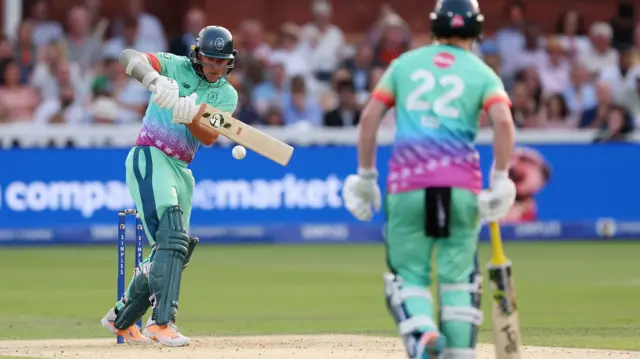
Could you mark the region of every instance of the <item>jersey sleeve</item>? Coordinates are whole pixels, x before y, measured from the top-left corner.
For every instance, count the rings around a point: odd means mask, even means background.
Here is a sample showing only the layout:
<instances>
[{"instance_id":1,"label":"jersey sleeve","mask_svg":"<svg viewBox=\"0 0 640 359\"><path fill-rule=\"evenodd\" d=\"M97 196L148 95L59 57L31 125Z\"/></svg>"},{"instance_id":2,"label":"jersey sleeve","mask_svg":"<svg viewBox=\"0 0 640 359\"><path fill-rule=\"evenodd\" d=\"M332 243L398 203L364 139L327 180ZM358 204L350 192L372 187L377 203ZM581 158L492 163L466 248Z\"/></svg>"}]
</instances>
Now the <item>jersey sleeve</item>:
<instances>
[{"instance_id":1,"label":"jersey sleeve","mask_svg":"<svg viewBox=\"0 0 640 359\"><path fill-rule=\"evenodd\" d=\"M395 103L396 87L396 80L394 75L397 64L397 60L394 60L390 65L382 76L372 93L371 97L376 99L384 103L389 107L393 107Z\"/></svg>"},{"instance_id":2,"label":"jersey sleeve","mask_svg":"<svg viewBox=\"0 0 640 359\"><path fill-rule=\"evenodd\" d=\"M488 77L483 96L482 102L482 106L484 110L488 110L491 106L497 103L505 103L511 107L511 101L504 87L502 80L494 73L490 72Z\"/></svg>"},{"instance_id":3,"label":"jersey sleeve","mask_svg":"<svg viewBox=\"0 0 640 359\"><path fill-rule=\"evenodd\" d=\"M158 52L156 53L147 53L145 54L149 60L154 69L163 76L167 76L168 71L167 71L169 67L181 61L182 56L177 56L173 54L162 52Z\"/></svg>"}]
</instances>

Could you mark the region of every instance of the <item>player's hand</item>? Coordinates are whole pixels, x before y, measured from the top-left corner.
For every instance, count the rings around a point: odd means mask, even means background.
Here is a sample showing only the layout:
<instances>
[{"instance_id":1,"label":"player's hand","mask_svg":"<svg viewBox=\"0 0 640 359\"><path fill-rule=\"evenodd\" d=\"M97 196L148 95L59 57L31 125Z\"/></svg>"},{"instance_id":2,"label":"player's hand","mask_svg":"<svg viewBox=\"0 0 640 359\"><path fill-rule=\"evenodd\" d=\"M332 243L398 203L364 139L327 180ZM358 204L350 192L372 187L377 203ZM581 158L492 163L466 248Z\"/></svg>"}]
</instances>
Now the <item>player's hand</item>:
<instances>
[{"instance_id":1,"label":"player's hand","mask_svg":"<svg viewBox=\"0 0 640 359\"><path fill-rule=\"evenodd\" d=\"M362 221L369 221L373 216L374 211L379 212L381 205L381 192L377 182L377 171L370 169L360 169L357 175L352 175L348 176L343 187L342 195L346 208L358 219Z\"/></svg>"},{"instance_id":2,"label":"player's hand","mask_svg":"<svg viewBox=\"0 0 640 359\"><path fill-rule=\"evenodd\" d=\"M177 102L173 110L173 124L190 124L197 113L199 109L199 105L196 102L198 95L194 93L187 97L180 97Z\"/></svg>"},{"instance_id":3,"label":"player's hand","mask_svg":"<svg viewBox=\"0 0 640 359\"><path fill-rule=\"evenodd\" d=\"M155 94L153 101L155 104L162 108L171 109L175 106L179 98L179 87L176 81L167 77L163 76L159 76L155 82L149 86L149 90Z\"/></svg>"},{"instance_id":4,"label":"player's hand","mask_svg":"<svg viewBox=\"0 0 640 359\"><path fill-rule=\"evenodd\" d=\"M488 222L493 222L505 217L515 202L516 192L516 188L514 183L508 176L508 171L496 171L492 174L491 183L491 190L482 190L478 197L478 207L481 217Z\"/></svg>"}]
</instances>

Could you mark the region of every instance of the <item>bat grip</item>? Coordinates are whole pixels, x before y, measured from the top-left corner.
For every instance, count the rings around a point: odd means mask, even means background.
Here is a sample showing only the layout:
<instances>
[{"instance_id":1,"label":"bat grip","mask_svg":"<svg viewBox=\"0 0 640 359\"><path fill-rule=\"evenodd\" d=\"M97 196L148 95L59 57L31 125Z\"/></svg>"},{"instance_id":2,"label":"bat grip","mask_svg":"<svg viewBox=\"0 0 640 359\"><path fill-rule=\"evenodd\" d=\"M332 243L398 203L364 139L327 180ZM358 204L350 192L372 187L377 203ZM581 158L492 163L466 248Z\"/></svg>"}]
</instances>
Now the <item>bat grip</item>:
<instances>
[{"instance_id":1,"label":"bat grip","mask_svg":"<svg viewBox=\"0 0 640 359\"><path fill-rule=\"evenodd\" d=\"M498 222L491 222L489 225L490 233L490 237L492 249L492 262L496 264L503 264L507 262L506 256L504 252L501 235L500 226Z\"/></svg>"}]
</instances>

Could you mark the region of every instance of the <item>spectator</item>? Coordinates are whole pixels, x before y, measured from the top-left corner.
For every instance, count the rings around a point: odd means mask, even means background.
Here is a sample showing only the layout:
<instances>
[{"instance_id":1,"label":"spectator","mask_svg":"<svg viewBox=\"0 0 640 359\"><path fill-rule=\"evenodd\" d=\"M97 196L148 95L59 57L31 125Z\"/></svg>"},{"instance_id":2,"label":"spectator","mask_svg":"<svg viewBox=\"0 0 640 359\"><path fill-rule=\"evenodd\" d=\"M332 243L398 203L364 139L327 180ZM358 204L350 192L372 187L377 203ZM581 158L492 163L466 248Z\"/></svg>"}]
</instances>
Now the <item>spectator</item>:
<instances>
[{"instance_id":1,"label":"spectator","mask_svg":"<svg viewBox=\"0 0 640 359\"><path fill-rule=\"evenodd\" d=\"M556 27L556 32L566 53L571 60L577 58L578 54L583 53L589 49L589 40L586 34L586 28L584 18L577 10L572 9L564 12L559 16Z\"/></svg>"},{"instance_id":2,"label":"spectator","mask_svg":"<svg viewBox=\"0 0 640 359\"><path fill-rule=\"evenodd\" d=\"M640 23L638 23L635 28L634 35L632 60L633 66L635 66L640 65Z\"/></svg>"},{"instance_id":3,"label":"spectator","mask_svg":"<svg viewBox=\"0 0 640 359\"><path fill-rule=\"evenodd\" d=\"M520 81L515 83L511 96L512 100L512 109L511 109L515 125L520 128L529 128L538 126L537 117L536 102L532 96L529 88L525 82Z\"/></svg>"},{"instance_id":4,"label":"spectator","mask_svg":"<svg viewBox=\"0 0 640 359\"><path fill-rule=\"evenodd\" d=\"M37 57L37 49L33 41L33 24L28 21L24 21L19 25L17 40L15 49L17 62L20 69L20 79L21 83L27 83L36 63Z\"/></svg>"},{"instance_id":5,"label":"spectator","mask_svg":"<svg viewBox=\"0 0 640 359\"><path fill-rule=\"evenodd\" d=\"M640 72L640 66L634 67L632 63L633 58L633 49L631 45L627 44L622 44L619 51L618 63L612 66L605 67L600 73L599 80L602 81L607 82L612 89L615 89L614 93L618 94L629 88L635 87L635 82L636 74Z\"/></svg>"},{"instance_id":6,"label":"spectator","mask_svg":"<svg viewBox=\"0 0 640 359\"><path fill-rule=\"evenodd\" d=\"M363 107L369 99L370 95L374 90L385 71L385 67L379 66L375 66L370 69L368 76L367 87L367 91L359 93L357 96L357 100L360 106Z\"/></svg>"},{"instance_id":7,"label":"spectator","mask_svg":"<svg viewBox=\"0 0 640 359\"><path fill-rule=\"evenodd\" d=\"M285 96L283 106L283 117L285 125L309 125L315 127L320 126L322 122L323 113L321 109L314 98L308 94L304 77L298 75L291 78L290 92Z\"/></svg>"},{"instance_id":8,"label":"spectator","mask_svg":"<svg viewBox=\"0 0 640 359\"><path fill-rule=\"evenodd\" d=\"M238 102L237 107L235 112L235 116L239 119L248 124L258 124L261 122L260 117L255 109L252 104L246 90L245 86L237 86L236 88L238 95Z\"/></svg>"},{"instance_id":9,"label":"spectator","mask_svg":"<svg viewBox=\"0 0 640 359\"><path fill-rule=\"evenodd\" d=\"M254 107L260 116L265 116L268 109L274 107L280 107L284 99L284 95L288 90L288 86L284 63L274 62L267 69L267 73L266 80L254 87L254 88L250 97Z\"/></svg>"},{"instance_id":10,"label":"spectator","mask_svg":"<svg viewBox=\"0 0 640 359\"><path fill-rule=\"evenodd\" d=\"M619 104L627 110L633 118L635 126L636 127L640 126L640 73L634 79L634 85L631 87L626 89L621 95L619 100Z\"/></svg>"},{"instance_id":11,"label":"spectator","mask_svg":"<svg viewBox=\"0 0 640 359\"><path fill-rule=\"evenodd\" d=\"M595 142L606 142L621 141L626 139L627 135L633 131L633 124L627 111L623 108L619 106L613 105L608 110L605 116L605 121L601 130L594 141Z\"/></svg>"},{"instance_id":12,"label":"spectator","mask_svg":"<svg viewBox=\"0 0 640 359\"><path fill-rule=\"evenodd\" d=\"M344 45L344 39L342 31L331 22L332 8L331 4L326 0L315 0L312 4L312 13L313 21L305 25L301 30L301 45L305 50L308 61L316 79L321 82L329 82L333 72L337 67L341 60L341 52Z\"/></svg>"},{"instance_id":13,"label":"spectator","mask_svg":"<svg viewBox=\"0 0 640 359\"><path fill-rule=\"evenodd\" d=\"M39 105L37 110L36 121L40 123L80 123L85 122L87 115L86 111L83 106L88 94L83 92L83 88L79 87L74 81L72 69L74 65L62 58L58 58L55 63L51 63L49 69L52 73L51 82L47 84L55 88L55 96L47 98Z\"/></svg>"},{"instance_id":14,"label":"spectator","mask_svg":"<svg viewBox=\"0 0 640 359\"><path fill-rule=\"evenodd\" d=\"M269 107L266 112L264 121L266 125L271 126L284 126L284 121L282 113L279 107Z\"/></svg>"},{"instance_id":15,"label":"spectator","mask_svg":"<svg viewBox=\"0 0 640 359\"><path fill-rule=\"evenodd\" d=\"M40 100L36 90L28 86L21 84L20 77L20 68L18 64L15 60L4 60L8 61L4 66L4 80L0 89L0 122L23 122L32 121L34 117L34 112Z\"/></svg>"},{"instance_id":16,"label":"spectator","mask_svg":"<svg viewBox=\"0 0 640 359\"><path fill-rule=\"evenodd\" d=\"M31 85L38 90L41 96L45 100L58 99L61 95L59 84L55 74L58 68L63 65L69 67L69 71L70 81L77 94L81 94L82 98L88 91L85 87L85 81L81 73L81 69L76 63L68 62L64 46L62 42L55 42L43 47L41 53L42 55L34 70L31 80Z\"/></svg>"},{"instance_id":17,"label":"spectator","mask_svg":"<svg viewBox=\"0 0 640 359\"><path fill-rule=\"evenodd\" d=\"M521 71L517 74L515 80L522 83L526 86L528 90L529 96L531 96L534 102L534 111L537 112L540 108L543 101L543 96L542 87L539 74L534 67L527 67Z\"/></svg>"},{"instance_id":18,"label":"spectator","mask_svg":"<svg viewBox=\"0 0 640 359\"><path fill-rule=\"evenodd\" d=\"M517 71L517 63L515 63L513 54L517 53L523 49L525 44L524 30L526 25L525 18L525 6L523 2L509 0L505 7L505 12L507 17L505 26L496 33L495 38L502 58L504 74L508 77L514 76Z\"/></svg>"},{"instance_id":19,"label":"spectator","mask_svg":"<svg viewBox=\"0 0 640 359\"><path fill-rule=\"evenodd\" d=\"M4 82L4 72L5 74L4 67L10 62L7 60L13 60L15 55L14 45L12 41L5 35L0 35L0 82Z\"/></svg>"},{"instance_id":20,"label":"spectator","mask_svg":"<svg viewBox=\"0 0 640 359\"><path fill-rule=\"evenodd\" d=\"M570 85L562 92L572 116L579 118L585 110L593 108L597 105L596 90L595 86L590 80L589 74L585 67L581 63L576 63L572 68L570 75Z\"/></svg>"},{"instance_id":21,"label":"spectator","mask_svg":"<svg viewBox=\"0 0 640 359\"><path fill-rule=\"evenodd\" d=\"M635 9L633 3L629 0L618 0L617 13L610 23L613 31L613 45L616 49L623 45L629 44L633 42L633 37L634 27L636 26L635 15Z\"/></svg>"},{"instance_id":22,"label":"spectator","mask_svg":"<svg viewBox=\"0 0 640 359\"><path fill-rule=\"evenodd\" d=\"M549 96L546 100L540 115L540 126L545 128L554 129L568 129L576 127L576 122L571 116L571 114L567 104L564 98L561 94L556 93Z\"/></svg>"},{"instance_id":23,"label":"spectator","mask_svg":"<svg viewBox=\"0 0 640 359\"><path fill-rule=\"evenodd\" d=\"M391 14L384 19L380 25L380 36L375 43L374 48L374 64L386 67L396 58L409 49L411 43L410 32L407 24L401 17L395 14Z\"/></svg>"},{"instance_id":24,"label":"spectator","mask_svg":"<svg viewBox=\"0 0 640 359\"><path fill-rule=\"evenodd\" d=\"M610 86L604 82L598 82L596 85L597 104L592 108L585 110L581 117L578 126L580 128L585 128L598 129L606 127L607 117L609 110L614 104L613 92Z\"/></svg>"},{"instance_id":25,"label":"spectator","mask_svg":"<svg viewBox=\"0 0 640 359\"><path fill-rule=\"evenodd\" d=\"M613 30L609 24L602 22L596 22L590 26L590 45L586 51L579 55L579 59L586 67L591 74L598 75L603 68L610 66L615 66L618 62L618 54L616 50L612 48L612 44Z\"/></svg>"},{"instance_id":26,"label":"spectator","mask_svg":"<svg viewBox=\"0 0 640 359\"><path fill-rule=\"evenodd\" d=\"M559 38L551 38L547 41L546 50L546 57L538 64L537 68L542 88L543 93L545 96L555 93L560 93L569 86L570 82L569 76L570 66L565 56L565 53Z\"/></svg>"},{"instance_id":27,"label":"spectator","mask_svg":"<svg viewBox=\"0 0 640 359\"><path fill-rule=\"evenodd\" d=\"M155 50L151 52L161 52L167 50L167 43L163 27L158 18L151 14L145 12L144 5L144 0L127 0L128 8L125 17L134 17L138 19L138 34L140 42L155 46ZM114 25L115 30L113 36L122 36L124 29L124 23L122 18Z\"/></svg>"},{"instance_id":28,"label":"spectator","mask_svg":"<svg viewBox=\"0 0 640 359\"><path fill-rule=\"evenodd\" d=\"M200 9L195 7L188 10L184 16L183 25L183 33L179 36L170 41L169 52L181 56L189 56L191 50L191 46L194 45L198 34L206 25L206 14Z\"/></svg>"},{"instance_id":29,"label":"spectator","mask_svg":"<svg viewBox=\"0 0 640 359\"><path fill-rule=\"evenodd\" d=\"M517 72L527 67L534 67L545 62L548 56L543 46L543 40L541 37L542 32L539 26L530 24L525 27L524 38L525 40L523 48L519 51L513 53L509 56L513 57L512 64Z\"/></svg>"},{"instance_id":30,"label":"spectator","mask_svg":"<svg viewBox=\"0 0 640 359\"><path fill-rule=\"evenodd\" d=\"M301 50L299 44L299 27L292 23L286 23L281 26L278 41L275 49L274 49L270 58L270 62L272 62L284 64L286 73L289 78L298 75L304 76L306 81L312 77L312 71Z\"/></svg>"},{"instance_id":31,"label":"spectator","mask_svg":"<svg viewBox=\"0 0 640 359\"><path fill-rule=\"evenodd\" d=\"M123 21L123 31L121 36L114 37L106 42L103 48L103 53L119 54L126 49L133 49L143 53L152 53L158 51L158 46L144 42L139 35L139 29L138 18L134 17L126 17Z\"/></svg>"},{"instance_id":32,"label":"spectator","mask_svg":"<svg viewBox=\"0 0 640 359\"><path fill-rule=\"evenodd\" d=\"M256 20L247 20L242 22L240 26L238 48L240 56L251 56L256 59L262 64L266 64L269 60L272 50L268 43L264 39L264 30L262 24Z\"/></svg>"},{"instance_id":33,"label":"spectator","mask_svg":"<svg viewBox=\"0 0 640 359\"><path fill-rule=\"evenodd\" d=\"M355 87L352 81L344 80L337 83L338 101L338 106L324 115L324 126L331 127L350 127L358 125L360 117L360 112L356 97Z\"/></svg>"},{"instance_id":34,"label":"spectator","mask_svg":"<svg viewBox=\"0 0 640 359\"><path fill-rule=\"evenodd\" d=\"M354 55L343 63L342 67L348 69L352 75L356 92L359 93L367 90L368 73L373 65L373 49L369 43L365 42L361 42L357 47Z\"/></svg>"},{"instance_id":35,"label":"spectator","mask_svg":"<svg viewBox=\"0 0 640 359\"><path fill-rule=\"evenodd\" d=\"M37 47L44 46L54 41L61 39L63 35L63 30L61 25L55 21L49 20L49 0L36 0L31 4L28 20L33 24L32 41Z\"/></svg>"},{"instance_id":36,"label":"spectator","mask_svg":"<svg viewBox=\"0 0 640 359\"><path fill-rule=\"evenodd\" d=\"M96 77L93 87L93 91L97 98L106 97L113 101L114 108L117 108L117 117L113 122L120 123L135 123L140 122L145 112L150 96L149 91L141 85L138 81L131 78L126 75L118 61L119 53L106 53L104 59L104 75Z\"/></svg>"},{"instance_id":37,"label":"spectator","mask_svg":"<svg viewBox=\"0 0 640 359\"><path fill-rule=\"evenodd\" d=\"M338 84L345 81L349 82L353 84L353 75L348 69L344 68L339 68L335 73L334 71L331 81L331 85L329 89L323 93L320 97L320 104L324 111L335 109L339 102Z\"/></svg>"},{"instance_id":38,"label":"spectator","mask_svg":"<svg viewBox=\"0 0 640 359\"><path fill-rule=\"evenodd\" d=\"M69 11L67 20L68 32L64 41L68 58L72 62L77 63L84 75L94 68L94 66L100 63L101 57L101 40L93 35L91 31L89 13L85 7L81 6L76 6Z\"/></svg>"}]
</instances>

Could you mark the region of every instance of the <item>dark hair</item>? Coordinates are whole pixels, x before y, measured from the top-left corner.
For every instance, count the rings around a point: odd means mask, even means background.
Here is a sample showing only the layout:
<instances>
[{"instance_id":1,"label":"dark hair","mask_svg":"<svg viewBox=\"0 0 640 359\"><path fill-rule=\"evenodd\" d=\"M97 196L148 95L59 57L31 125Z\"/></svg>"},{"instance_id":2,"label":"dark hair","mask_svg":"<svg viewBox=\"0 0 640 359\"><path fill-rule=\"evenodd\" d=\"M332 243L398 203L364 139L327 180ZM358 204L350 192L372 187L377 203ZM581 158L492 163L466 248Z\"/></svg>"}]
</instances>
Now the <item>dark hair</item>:
<instances>
[{"instance_id":1,"label":"dark hair","mask_svg":"<svg viewBox=\"0 0 640 359\"><path fill-rule=\"evenodd\" d=\"M558 93L555 93L547 98L545 105L549 105L552 100L558 100L560 104L560 115L564 118L566 118L570 113L565 97Z\"/></svg>"},{"instance_id":2,"label":"dark hair","mask_svg":"<svg viewBox=\"0 0 640 359\"><path fill-rule=\"evenodd\" d=\"M352 80L343 80L341 81L340 81L336 84L336 88L337 92L347 91L351 92L355 92L355 86Z\"/></svg>"},{"instance_id":3,"label":"dark hair","mask_svg":"<svg viewBox=\"0 0 640 359\"><path fill-rule=\"evenodd\" d=\"M577 16L577 24L576 35L583 36L587 34L586 24L583 16L579 11L568 9L570 10L566 10L560 14L557 20L556 27L556 32L559 34L564 34L565 30L566 30L565 26L566 20L570 13L575 13Z\"/></svg>"},{"instance_id":4,"label":"dark hair","mask_svg":"<svg viewBox=\"0 0 640 359\"><path fill-rule=\"evenodd\" d=\"M138 18L134 16L128 16L123 19L123 27L126 28L137 28L138 26Z\"/></svg>"},{"instance_id":5,"label":"dark hair","mask_svg":"<svg viewBox=\"0 0 640 359\"><path fill-rule=\"evenodd\" d=\"M297 75L292 78L290 83L291 91L292 93L299 92L305 92L306 90L306 82L303 76L299 75Z\"/></svg>"}]
</instances>

